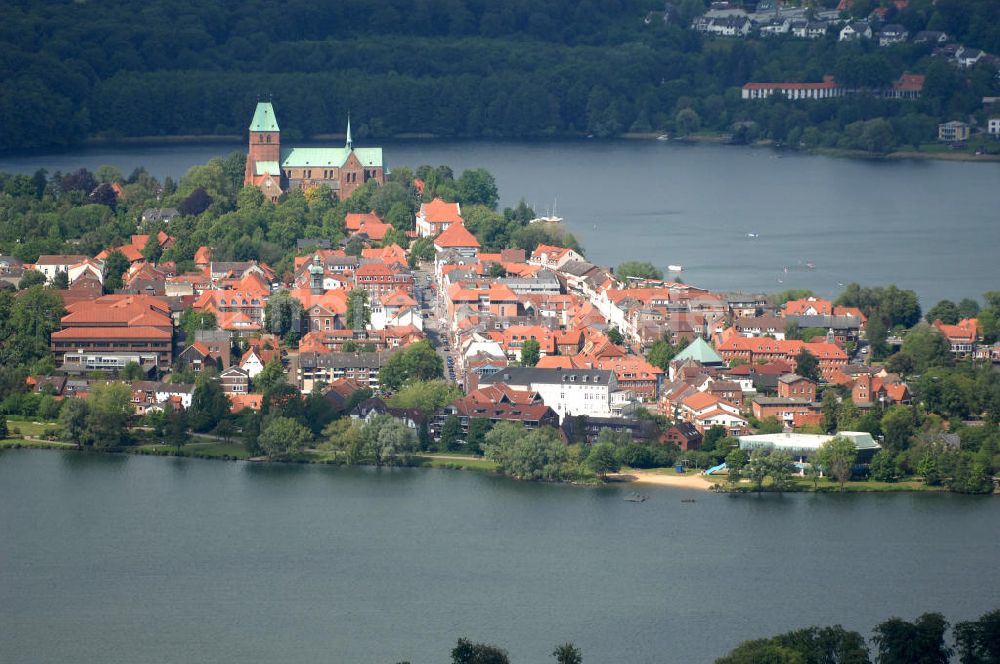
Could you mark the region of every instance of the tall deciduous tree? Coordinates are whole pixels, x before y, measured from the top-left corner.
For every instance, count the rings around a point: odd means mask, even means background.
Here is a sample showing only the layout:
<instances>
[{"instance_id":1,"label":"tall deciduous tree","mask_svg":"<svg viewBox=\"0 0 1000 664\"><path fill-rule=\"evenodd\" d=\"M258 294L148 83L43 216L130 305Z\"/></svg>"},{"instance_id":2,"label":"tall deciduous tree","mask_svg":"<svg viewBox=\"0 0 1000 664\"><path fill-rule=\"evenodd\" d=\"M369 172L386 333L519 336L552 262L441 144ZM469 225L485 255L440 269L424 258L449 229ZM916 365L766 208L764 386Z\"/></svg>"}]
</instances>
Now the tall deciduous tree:
<instances>
[{"instance_id":1,"label":"tall deciduous tree","mask_svg":"<svg viewBox=\"0 0 1000 664\"><path fill-rule=\"evenodd\" d=\"M825 442L819 449L817 455L817 461L839 484L841 492L843 491L845 483L850 479L857 456L856 446L852 440L843 436L837 436Z\"/></svg>"},{"instance_id":2,"label":"tall deciduous tree","mask_svg":"<svg viewBox=\"0 0 1000 664\"><path fill-rule=\"evenodd\" d=\"M353 330L358 331L366 329L370 322L370 311L368 307L369 294L365 289L359 288L355 288L349 293L347 304L347 311L346 315L348 323Z\"/></svg>"},{"instance_id":3,"label":"tall deciduous tree","mask_svg":"<svg viewBox=\"0 0 1000 664\"><path fill-rule=\"evenodd\" d=\"M194 430L198 432L210 431L221 421L229 415L231 407L229 401L218 382L202 375L196 383L189 414L189 423Z\"/></svg>"},{"instance_id":4,"label":"tall deciduous tree","mask_svg":"<svg viewBox=\"0 0 1000 664\"><path fill-rule=\"evenodd\" d=\"M405 349L395 352L389 359L380 371L380 385L391 390L397 390L410 380L431 380L443 377L443 360L426 339L412 344Z\"/></svg>"},{"instance_id":5,"label":"tall deciduous tree","mask_svg":"<svg viewBox=\"0 0 1000 664\"><path fill-rule=\"evenodd\" d=\"M187 307L181 315L178 326L184 331L186 341L188 345L193 344L196 340L197 332L203 330L211 330L216 328L217 322L215 313L209 310L197 310Z\"/></svg>"},{"instance_id":6,"label":"tall deciduous tree","mask_svg":"<svg viewBox=\"0 0 1000 664\"><path fill-rule=\"evenodd\" d=\"M892 618L877 625L874 629L873 640L877 649L876 661L880 664L949 664L951 651L944 642L948 624L940 613L929 613L919 616L916 621L910 622L897 618Z\"/></svg>"},{"instance_id":7,"label":"tall deciduous tree","mask_svg":"<svg viewBox=\"0 0 1000 664\"><path fill-rule=\"evenodd\" d=\"M558 664L582 664L583 659L581 651L572 642L567 642L556 647L551 655L556 659Z\"/></svg>"},{"instance_id":8,"label":"tall deciduous tree","mask_svg":"<svg viewBox=\"0 0 1000 664\"><path fill-rule=\"evenodd\" d=\"M959 622L954 627L955 640L961 664L994 664L1000 661L1000 610L994 610L983 615L977 620Z\"/></svg>"},{"instance_id":9,"label":"tall deciduous tree","mask_svg":"<svg viewBox=\"0 0 1000 664\"><path fill-rule=\"evenodd\" d=\"M89 408L85 400L78 398L68 398L60 411L59 422L63 440L74 444L81 448L88 443L87 430L87 423Z\"/></svg>"},{"instance_id":10,"label":"tall deciduous tree","mask_svg":"<svg viewBox=\"0 0 1000 664\"><path fill-rule=\"evenodd\" d=\"M286 381L286 374L283 366L279 358L272 358L264 367L253 379L253 383L255 391L262 393L271 389L275 386Z\"/></svg>"},{"instance_id":11,"label":"tall deciduous tree","mask_svg":"<svg viewBox=\"0 0 1000 664\"><path fill-rule=\"evenodd\" d=\"M298 339L302 331L302 325L303 307L300 301L284 291L270 296L265 307L265 324L270 332L277 335L290 342Z\"/></svg>"},{"instance_id":12,"label":"tall deciduous tree","mask_svg":"<svg viewBox=\"0 0 1000 664\"><path fill-rule=\"evenodd\" d=\"M903 340L902 350L912 357L917 371L922 372L930 367L951 366L954 362L950 343L938 329L929 325L922 324L907 332Z\"/></svg>"},{"instance_id":13,"label":"tall deciduous tree","mask_svg":"<svg viewBox=\"0 0 1000 664\"><path fill-rule=\"evenodd\" d=\"M663 279L663 273L651 263L643 261L625 261L618 266L615 271L616 276L623 281L627 281L629 278L648 279Z\"/></svg>"},{"instance_id":14,"label":"tall deciduous tree","mask_svg":"<svg viewBox=\"0 0 1000 664\"><path fill-rule=\"evenodd\" d=\"M457 183L459 197L463 205L482 205L490 209L495 209L499 200L499 195L495 179L489 172L481 168L464 170Z\"/></svg>"},{"instance_id":15,"label":"tall deciduous tree","mask_svg":"<svg viewBox=\"0 0 1000 664\"><path fill-rule=\"evenodd\" d=\"M941 300L933 307L926 312L925 317L927 323L932 323L938 320L943 323L952 325L958 323L960 315L959 308L955 303L949 300Z\"/></svg>"},{"instance_id":16,"label":"tall deciduous tree","mask_svg":"<svg viewBox=\"0 0 1000 664\"><path fill-rule=\"evenodd\" d=\"M796 373L801 376L815 382L820 382L822 377L819 368L819 361L807 348L803 348L795 357L796 365Z\"/></svg>"},{"instance_id":17,"label":"tall deciduous tree","mask_svg":"<svg viewBox=\"0 0 1000 664\"><path fill-rule=\"evenodd\" d=\"M461 637L451 652L452 664L510 664L509 656L506 651L495 646L485 644L475 643Z\"/></svg>"},{"instance_id":18,"label":"tall deciduous tree","mask_svg":"<svg viewBox=\"0 0 1000 664\"><path fill-rule=\"evenodd\" d=\"M109 253L105 260L104 271L104 287L107 292L111 292L119 289L123 287L123 276L130 266L130 262L123 252L117 249Z\"/></svg>"},{"instance_id":19,"label":"tall deciduous tree","mask_svg":"<svg viewBox=\"0 0 1000 664\"><path fill-rule=\"evenodd\" d=\"M405 423L394 417L385 415L375 417L363 426L361 432L361 437L363 441L365 457L372 460L377 466L390 465L407 465L418 448L418 443L416 435Z\"/></svg>"},{"instance_id":20,"label":"tall deciduous tree","mask_svg":"<svg viewBox=\"0 0 1000 664\"><path fill-rule=\"evenodd\" d=\"M591 449L587 457L586 462L587 466L603 480L606 480L608 472L615 472L620 469L620 464L615 453L615 447L609 443L597 443Z\"/></svg>"},{"instance_id":21,"label":"tall deciduous tree","mask_svg":"<svg viewBox=\"0 0 1000 664\"><path fill-rule=\"evenodd\" d=\"M453 450L457 447L457 443L461 435L461 425L458 417L454 415L450 415L445 420L442 426L439 444L439 448L442 452Z\"/></svg>"},{"instance_id":22,"label":"tall deciduous tree","mask_svg":"<svg viewBox=\"0 0 1000 664\"><path fill-rule=\"evenodd\" d=\"M166 423L164 430L164 438L165 442L175 446L178 452L183 445L187 443L190 438L188 431L188 419L186 411L182 410L175 410L171 409L167 414Z\"/></svg>"},{"instance_id":23,"label":"tall deciduous tree","mask_svg":"<svg viewBox=\"0 0 1000 664\"><path fill-rule=\"evenodd\" d=\"M98 383L91 384L88 399L87 436L95 447L117 447L128 442L128 425L133 413L131 388L123 383Z\"/></svg>"},{"instance_id":24,"label":"tall deciduous tree","mask_svg":"<svg viewBox=\"0 0 1000 664\"><path fill-rule=\"evenodd\" d=\"M521 366L528 367L534 367L538 362L540 358L540 346L537 340L533 339L528 339L524 341L521 350Z\"/></svg>"},{"instance_id":25,"label":"tall deciduous tree","mask_svg":"<svg viewBox=\"0 0 1000 664\"><path fill-rule=\"evenodd\" d=\"M312 438L310 431L294 419L280 416L275 416L267 419L261 431L257 441L260 448L269 458L278 460L286 459L303 448Z\"/></svg>"}]
</instances>

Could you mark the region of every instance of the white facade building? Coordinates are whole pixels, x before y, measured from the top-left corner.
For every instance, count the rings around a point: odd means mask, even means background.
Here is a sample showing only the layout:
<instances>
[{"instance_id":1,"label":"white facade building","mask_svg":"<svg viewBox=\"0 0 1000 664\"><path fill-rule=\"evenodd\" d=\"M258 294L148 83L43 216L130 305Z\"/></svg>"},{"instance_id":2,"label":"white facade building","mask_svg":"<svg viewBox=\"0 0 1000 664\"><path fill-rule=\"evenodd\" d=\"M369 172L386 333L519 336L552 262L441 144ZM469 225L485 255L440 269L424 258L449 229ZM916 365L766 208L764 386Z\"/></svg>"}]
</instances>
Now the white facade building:
<instances>
[{"instance_id":1,"label":"white facade building","mask_svg":"<svg viewBox=\"0 0 1000 664\"><path fill-rule=\"evenodd\" d=\"M597 417L612 417L612 393L617 392L617 383L613 372L609 370L581 369L543 369L527 367L509 367L481 379L482 385L503 383L514 389L534 391L540 395L544 403L558 413L561 422L565 417L583 415Z\"/></svg>"}]
</instances>

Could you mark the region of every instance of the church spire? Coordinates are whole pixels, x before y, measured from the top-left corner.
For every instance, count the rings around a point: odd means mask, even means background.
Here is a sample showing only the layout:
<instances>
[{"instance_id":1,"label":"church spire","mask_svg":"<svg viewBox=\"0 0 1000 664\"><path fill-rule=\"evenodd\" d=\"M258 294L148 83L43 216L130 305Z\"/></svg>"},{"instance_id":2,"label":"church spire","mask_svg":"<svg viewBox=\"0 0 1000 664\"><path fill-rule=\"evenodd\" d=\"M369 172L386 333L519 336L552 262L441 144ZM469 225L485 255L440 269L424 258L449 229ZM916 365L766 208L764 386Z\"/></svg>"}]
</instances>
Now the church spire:
<instances>
[{"instance_id":1,"label":"church spire","mask_svg":"<svg viewBox=\"0 0 1000 664\"><path fill-rule=\"evenodd\" d=\"M346 135L346 142L345 146L349 151L353 151L353 143L350 122L350 114L348 114L347 126Z\"/></svg>"}]
</instances>

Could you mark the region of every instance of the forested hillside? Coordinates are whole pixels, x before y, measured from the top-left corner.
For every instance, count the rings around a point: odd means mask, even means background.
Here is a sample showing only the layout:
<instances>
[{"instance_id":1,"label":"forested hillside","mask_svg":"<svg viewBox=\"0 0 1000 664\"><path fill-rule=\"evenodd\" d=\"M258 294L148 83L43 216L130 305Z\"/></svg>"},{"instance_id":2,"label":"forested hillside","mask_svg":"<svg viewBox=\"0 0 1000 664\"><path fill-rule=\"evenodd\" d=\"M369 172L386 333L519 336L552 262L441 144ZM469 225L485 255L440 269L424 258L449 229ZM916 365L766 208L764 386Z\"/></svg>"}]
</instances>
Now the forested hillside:
<instances>
[{"instance_id":1,"label":"forested hillside","mask_svg":"<svg viewBox=\"0 0 1000 664\"><path fill-rule=\"evenodd\" d=\"M258 1L181 3L176 0L82 2L24 0L6 3L0 30L0 151L65 146L87 137L242 134L257 97L271 95L290 138L339 131L350 108L359 139L411 132L451 136L615 135L629 131L673 130L679 111L689 108L682 131L704 128L729 130L735 121L753 120L760 126L759 135L777 140L801 139L812 126L814 143L835 143L849 124L887 117L893 123L888 141L876 131L873 149L926 139L935 121L963 117L978 110L981 96L997 93L993 70L983 67L961 72L930 55L930 46L905 44L879 50L873 43L839 44L832 38L810 42L790 40L707 40L686 27L705 8L701 0L681 0L670 24L662 22L663 2L656 0L428 0L340 1L331 3ZM907 102L852 98L773 111L783 103L751 105L740 101L736 87L749 80L814 80L833 72L846 83L882 85L906 70L929 73L924 100ZM979 48L1000 52L1000 4L990 0L914 0L896 19L914 30L931 26ZM878 3L857 1L854 13L865 12Z\"/></svg>"}]
</instances>

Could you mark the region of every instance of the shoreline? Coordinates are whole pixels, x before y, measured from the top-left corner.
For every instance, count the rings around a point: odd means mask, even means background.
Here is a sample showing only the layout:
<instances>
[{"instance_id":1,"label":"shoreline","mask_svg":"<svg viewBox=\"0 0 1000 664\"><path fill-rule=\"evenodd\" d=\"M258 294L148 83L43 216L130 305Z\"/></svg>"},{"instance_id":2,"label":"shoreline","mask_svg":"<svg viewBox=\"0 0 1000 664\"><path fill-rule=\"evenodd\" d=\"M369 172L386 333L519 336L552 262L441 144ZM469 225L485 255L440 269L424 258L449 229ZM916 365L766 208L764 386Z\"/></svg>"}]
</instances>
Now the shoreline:
<instances>
[{"instance_id":1,"label":"shoreline","mask_svg":"<svg viewBox=\"0 0 1000 664\"><path fill-rule=\"evenodd\" d=\"M114 449L78 449L74 444L31 437L0 439L0 452L9 449L40 450L94 454L121 454L138 456L177 457L215 461L229 461L261 464L349 466L328 458L303 456L282 460L270 460L264 457L251 457L247 454L230 454L234 444L188 443L178 452L173 446L148 444ZM722 479L713 480L697 471L681 475L675 474L670 468L650 469L627 469L616 473L609 473L605 482L550 482L554 484L570 484L582 487L604 488L643 485L715 492L739 495L757 495L747 486L736 489L728 487ZM919 480L905 480L898 482L848 482L843 492L835 484L827 484L814 488L804 481L795 481L784 493L840 494L917 493L954 494L944 486L927 486ZM481 472L520 482L527 481L497 472L492 462L485 458L450 454L415 454L416 464L391 467ZM216 445L218 449L211 447L204 450L192 449L196 445ZM1000 496L1000 490L982 496ZM765 489L764 493L774 493Z\"/></svg>"},{"instance_id":2,"label":"shoreline","mask_svg":"<svg viewBox=\"0 0 1000 664\"><path fill-rule=\"evenodd\" d=\"M739 148L769 148L781 152L838 158L885 161L935 161L1000 163L1000 154L986 154L978 155L961 151L926 152L910 150L900 150L884 154L836 148L788 149L776 148L773 141L766 140L744 145L728 145L729 133L715 132L668 139L669 143L722 145ZM76 145L62 149L13 151L2 155L8 158L16 158L24 156L70 154L78 149L99 148L124 148L185 146L203 144L242 144L246 139L242 134L216 134L118 137L98 136L85 137ZM406 141L457 141L466 142L495 141L517 143L534 141L530 139L471 137L443 137L432 133L404 132L371 140ZM613 141L656 141L661 132L627 132L617 136L605 138L593 138L581 133L546 137L540 139L546 142L557 141L574 142L582 140ZM320 142L344 139L344 134L323 132L302 140L306 142Z\"/></svg>"},{"instance_id":3,"label":"shoreline","mask_svg":"<svg viewBox=\"0 0 1000 664\"><path fill-rule=\"evenodd\" d=\"M716 483L709 480L702 473L681 475L661 473L644 469L629 469L618 473L608 474L608 483L646 484L669 487L705 490L711 490Z\"/></svg>"}]
</instances>

